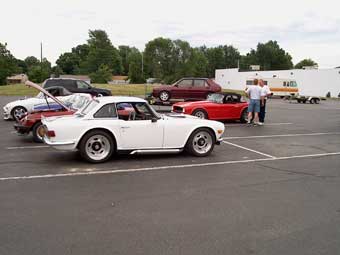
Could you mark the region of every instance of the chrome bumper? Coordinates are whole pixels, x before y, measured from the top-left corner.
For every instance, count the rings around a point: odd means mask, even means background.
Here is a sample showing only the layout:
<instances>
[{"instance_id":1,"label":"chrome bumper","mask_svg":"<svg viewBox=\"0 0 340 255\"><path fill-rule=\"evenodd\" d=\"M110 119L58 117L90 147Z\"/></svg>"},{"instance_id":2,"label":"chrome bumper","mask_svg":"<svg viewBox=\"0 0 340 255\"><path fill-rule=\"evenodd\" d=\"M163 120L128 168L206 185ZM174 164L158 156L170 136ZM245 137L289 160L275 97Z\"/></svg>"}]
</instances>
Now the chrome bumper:
<instances>
[{"instance_id":1,"label":"chrome bumper","mask_svg":"<svg viewBox=\"0 0 340 255\"><path fill-rule=\"evenodd\" d=\"M76 143L73 141L56 142L52 141L47 137L45 136L43 139L44 143L52 147L53 147L58 150L76 150Z\"/></svg>"}]
</instances>

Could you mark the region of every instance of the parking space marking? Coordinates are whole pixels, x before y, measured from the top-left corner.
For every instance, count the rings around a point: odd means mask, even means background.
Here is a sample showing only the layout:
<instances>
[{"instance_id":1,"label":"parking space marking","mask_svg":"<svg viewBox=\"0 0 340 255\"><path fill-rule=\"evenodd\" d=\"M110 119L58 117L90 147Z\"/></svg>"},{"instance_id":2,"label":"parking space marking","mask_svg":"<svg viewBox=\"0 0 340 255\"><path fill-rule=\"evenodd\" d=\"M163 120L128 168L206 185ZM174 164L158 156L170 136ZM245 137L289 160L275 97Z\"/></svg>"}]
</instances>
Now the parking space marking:
<instances>
[{"instance_id":1,"label":"parking space marking","mask_svg":"<svg viewBox=\"0 0 340 255\"><path fill-rule=\"evenodd\" d=\"M114 174L119 173L140 172L147 171L164 170L171 169L188 168L210 166L222 165L233 164L242 164L256 162L274 161L281 160L296 159L313 158L331 156L335 156L340 155L340 152L335 152L331 153L311 154L306 155L288 156L284 157L270 158L254 159L246 160L228 161L216 162L204 163L181 165L175 165L154 167L138 168L130 169L104 170L100 170L92 172L84 172L72 173L56 174L38 175L26 176L22 176L6 177L0 178L0 181L24 180L35 179L53 178L62 177L84 176L95 175Z\"/></svg>"},{"instance_id":2,"label":"parking space marking","mask_svg":"<svg viewBox=\"0 0 340 255\"><path fill-rule=\"evenodd\" d=\"M340 133L340 132L331 132L327 133L310 133L302 134L304 133L298 134L290 134L272 135L254 136L247 136L229 137L223 137L223 140L243 139L250 139L263 138L267 138L284 137L289 137L306 136L313 136L330 135L339 135Z\"/></svg>"},{"instance_id":3,"label":"parking space marking","mask_svg":"<svg viewBox=\"0 0 340 255\"><path fill-rule=\"evenodd\" d=\"M265 126L271 126L286 125L291 125L294 123L266 123ZM236 127L245 126L248 124L227 124L224 126L229 127Z\"/></svg>"},{"instance_id":4,"label":"parking space marking","mask_svg":"<svg viewBox=\"0 0 340 255\"><path fill-rule=\"evenodd\" d=\"M231 145L235 147L239 148L255 153L271 158L275 158L277 157L264 153L263 153L259 151L254 150L246 147L235 144L230 142L222 141L223 143Z\"/></svg>"},{"instance_id":5,"label":"parking space marking","mask_svg":"<svg viewBox=\"0 0 340 255\"><path fill-rule=\"evenodd\" d=\"M45 145L39 145L41 146L35 145L37 146L27 146L11 147L6 147L7 150L11 150L24 149L33 149L46 148L51 146Z\"/></svg>"}]
</instances>

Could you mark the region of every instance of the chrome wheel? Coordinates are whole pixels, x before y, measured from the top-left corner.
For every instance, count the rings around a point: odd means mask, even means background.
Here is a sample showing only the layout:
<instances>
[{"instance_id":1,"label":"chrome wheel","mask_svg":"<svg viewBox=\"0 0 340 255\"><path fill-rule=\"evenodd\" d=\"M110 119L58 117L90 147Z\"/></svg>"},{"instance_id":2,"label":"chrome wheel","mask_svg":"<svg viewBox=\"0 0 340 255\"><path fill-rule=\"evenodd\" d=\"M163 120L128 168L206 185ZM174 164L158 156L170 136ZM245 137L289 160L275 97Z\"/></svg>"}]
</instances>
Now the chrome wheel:
<instances>
[{"instance_id":1,"label":"chrome wheel","mask_svg":"<svg viewBox=\"0 0 340 255\"><path fill-rule=\"evenodd\" d=\"M197 111L194 113L194 117L195 116L202 119L206 119L207 118L205 112L201 111Z\"/></svg>"},{"instance_id":2,"label":"chrome wheel","mask_svg":"<svg viewBox=\"0 0 340 255\"><path fill-rule=\"evenodd\" d=\"M103 160L105 158L110 154L111 150L111 145L109 140L105 136L101 135L92 135L86 142L86 149L85 149L87 156L91 159L95 161Z\"/></svg>"},{"instance_id":3,"label":"chrome wheel","mask_svg":"<svg viewBox=\"0 0 340 255\"><path fill-rule=\"evenodd\" d=\"M193 139L192 143L193 149L196 153L200 154L204 154L208 152L212 148L213 144L213 140L211 135L209 132L205 131L201 131L197 133L196 133Z\"/></svg>"},{"instance_id":4,"label":"chrome wheel","mask_svg":"<svg viewBox=\"0 0 340 255\"><path fill-rule=\"evenodd\" d=\"M45 133L45 129L44 129L43 125L42 125L38 126L38 127L36 131L37 139L38 137L41 141Z\"/></svg>"},{"instance_id":5,"label":"chrome wheel","mask_svg":"<svg viewBox=\"0 0 340 255\"><path fill-rule=\"evenodd\" d=\"M169 100L170 96L168 92L164 91L162 91L159 96L160 100L164 102Z\"/></svg>"},{"instance_id":6,"label":"chrome wheel","mask_svg":"<svg viewBox=\"0 0 340 255\"><path fill-rule=\"evenodd\" d=\"M21 107L17 107L13 109L12 115L15 120L19 120L23 117L24 117L27 112L25 108Z\"/></svg>"}]
</instances>

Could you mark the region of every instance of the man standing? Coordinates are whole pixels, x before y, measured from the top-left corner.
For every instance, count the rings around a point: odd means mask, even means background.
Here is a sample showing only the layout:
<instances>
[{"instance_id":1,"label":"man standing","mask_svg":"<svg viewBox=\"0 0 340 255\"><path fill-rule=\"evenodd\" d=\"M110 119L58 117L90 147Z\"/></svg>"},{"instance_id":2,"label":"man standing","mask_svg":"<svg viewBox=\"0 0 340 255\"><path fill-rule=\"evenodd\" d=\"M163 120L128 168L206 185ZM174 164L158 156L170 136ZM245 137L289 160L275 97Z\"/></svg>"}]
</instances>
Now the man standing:
<instances>
[{"instance_id":1,"label":"man standing","mask_svg":"<svg viewBox=\"0 0 340 255\"><path fill-rule=\"evenodd\" d=\"M259 122L259 115L261 102L261 100L263 105L264 96L263 98L262 93L262 89L259 85L258 87L258 79L254 79L254 85L249 86L246 90L246 94L247 93L250 100L248 108L248 124L252 123L251 122L252 116L253 111L254 113L254 124L257 125L257 124L260 125L263 123Z\"/></svg>"},{"instance_id":2,"label":"man standing","mask_svg":"<svg viewBox=\"0 0 340 255\"><path fill-rule=\"evenodd\" d=\"M268 86L264 84L264 82L261 78L259 81L259 84L261 88L261 96L263 97L263 101L261 103L259 115L259 124L262 125L264 124L265 117L266 111L266 104L267 96L270 96L271 94L271 92Z\"/></svg>"}]
</instances>

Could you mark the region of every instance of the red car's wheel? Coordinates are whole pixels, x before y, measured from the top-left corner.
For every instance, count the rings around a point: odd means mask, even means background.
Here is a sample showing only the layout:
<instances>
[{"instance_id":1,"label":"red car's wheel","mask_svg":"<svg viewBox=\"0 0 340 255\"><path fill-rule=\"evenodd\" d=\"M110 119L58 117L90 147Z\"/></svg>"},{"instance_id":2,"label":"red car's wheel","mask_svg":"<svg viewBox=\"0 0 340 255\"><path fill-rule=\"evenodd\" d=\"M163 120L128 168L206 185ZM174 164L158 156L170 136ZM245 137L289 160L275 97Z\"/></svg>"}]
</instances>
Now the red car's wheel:
<instances>
[{"instance_id":1,"label":"red car's wheel","mask_svg":"<svg viewBox=\"0 0 340 255\"><path fill-rule=\"evenodd\" d=\"M242 123L246 123L248 118L248 108L247 108L243 110L240 117L240 122Z\"/></svg>"},{"instance_id":2,"label":"red car's wheel","mask_svg":"<svg viewBox=\"0 0 340 255\"><path fill-rule=\"evenodd\" d=\"M165 102L169 101L170 97L170 93L166 91L161 91L159 94L159 99L163 102Z\"/></svg>"},{"instance_id":3,"label":"red car's wheel","mask_svg":"<svg viewBox=\"0 0 340 255\"><path fill-rule=\"evenodd\" d=\"M192 115L202 119L208 119L208 115L206 111L202 109L199 109L195 110L192 114Z\"/></svg>"}]
</instances>

